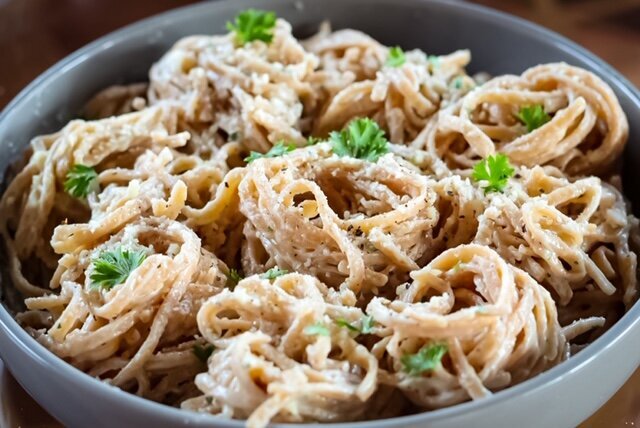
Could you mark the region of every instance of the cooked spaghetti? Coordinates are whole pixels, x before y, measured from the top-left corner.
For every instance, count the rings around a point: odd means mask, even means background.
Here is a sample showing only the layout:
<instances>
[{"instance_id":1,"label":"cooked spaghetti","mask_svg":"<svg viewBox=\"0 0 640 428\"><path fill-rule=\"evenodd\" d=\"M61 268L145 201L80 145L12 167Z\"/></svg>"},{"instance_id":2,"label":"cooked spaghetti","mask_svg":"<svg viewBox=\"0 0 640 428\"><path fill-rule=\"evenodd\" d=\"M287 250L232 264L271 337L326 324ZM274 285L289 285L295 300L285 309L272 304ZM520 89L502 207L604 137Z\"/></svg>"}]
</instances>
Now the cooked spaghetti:
<instances>
[{"instance_id":1,"label":"cooked spaghetti","mask_svg":"<svg viewBox=\"0 0 640 428\"><path fill-rule=\"evenodd\" d=\"M137 395L188 410L245 420L248 427L263 427L273 422L332 422L387 418L476 400L523 381L569 358L600 335L637 301L638 224L622 194L616 170L629 131L626 118L610 87L591 72L565 64L538 65L517 76L470 76L464 71L471 58L467 50L439 56L387 46L356 30L332 31L326 23L313 38L300 42L291 35L291 26L271 13L251 10L240 13L225 36L192 36L179 41L150 70L149 83L107 88L88 102L82 116L54 134L34 138L25 161L19 165L0 202L0 225L10 282L25 301L15 316L40 344L86 373Z\"/></svg>"}]
</instances>

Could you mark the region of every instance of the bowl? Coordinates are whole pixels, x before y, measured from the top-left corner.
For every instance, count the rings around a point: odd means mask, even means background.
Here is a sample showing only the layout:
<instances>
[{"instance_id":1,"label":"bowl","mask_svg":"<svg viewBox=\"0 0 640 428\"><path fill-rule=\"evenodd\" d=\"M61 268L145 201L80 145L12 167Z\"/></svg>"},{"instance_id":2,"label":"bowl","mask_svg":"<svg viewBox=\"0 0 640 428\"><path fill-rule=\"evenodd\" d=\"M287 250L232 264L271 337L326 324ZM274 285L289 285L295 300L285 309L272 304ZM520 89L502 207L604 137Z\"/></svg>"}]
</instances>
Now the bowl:
<instances>
[{"instance_id":1,"label":"bowl","mask_svg":"<svg viewBox=\"0 0 640 428\"><path fill-rule=\"evenodd\" d=\"M365 31L385 44L421 49L431 54L442 54L461 48L469 48L473 56L470 72L485 71L493 74L518 73L538 63L563 61L594 71L613 88L630 121L630 141L625 154L626 183L640 166L640 94L627 80L597 57L571 42L547 30L519 19L471 4L441 0L277 0L268 1L228 0L219 2L207 2L183 8L142 21L100 39L64 59L35 80L12 101L0 116L0 170L5 171L10 162L19 156L33 136L57 130L78 112L91 95L108 85L145 80L150 65L180 37L198 33L222 33L225 25L239 10L251 7L273 10L293 24L298 36L309 36L322 20L330 19L335 28L350 27ZM484 399L434 411L386 420L330 425L334 427L419 427L444 428L465 426L486 427L573 427L588 417L613 395L640 363L640 304L636 304L620 321L587 348L565 362L534 378ZM242 427L244 422L219 419L212 416L179 410L134 396L84 374L45 349L20 328L10 313L5 289L0 315L0 356L18 381L43 407L67 427L143 426L166 427L188 426ZM640 188L626 194L636 206L640 206Z\"/></svg>"}]
</instances>

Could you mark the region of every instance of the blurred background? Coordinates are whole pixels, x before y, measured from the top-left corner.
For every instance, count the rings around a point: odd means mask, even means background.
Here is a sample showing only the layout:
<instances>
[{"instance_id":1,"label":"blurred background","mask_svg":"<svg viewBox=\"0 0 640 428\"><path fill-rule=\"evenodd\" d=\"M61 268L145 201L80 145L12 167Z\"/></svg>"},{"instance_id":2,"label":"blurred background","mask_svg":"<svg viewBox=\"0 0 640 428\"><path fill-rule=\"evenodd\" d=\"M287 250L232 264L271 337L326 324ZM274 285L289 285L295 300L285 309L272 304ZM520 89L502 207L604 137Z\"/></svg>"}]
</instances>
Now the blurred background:
<instances>
[{"instance_id":1,"label":"blurred background","mask_svg":"<svg viewBox=\"0 0 640 428\"><path fill-rule=\"evenodd\" d=\"M516 15L535 22L562 34L595 53L624 74L638 87L640 87L640 0L480 0L474 2Z\"/></svg>"},{"instance_id":2,"label":"blurred background","mask_svg":"<svg viewBox=\"0 0 640 428\"><path fill-rule=\"evenodd\" d=\"M196 0L129 0L125 2L114 0L0 0L0 51L2 55L0 70L0 108L4 107L22 88L52 64L78 48L103 35L127 24L160 12L194 2ZM640 0L475 0L475 2L520 16L560 32L597 54L627 76L636 86L640 86ZM127 7L114 7L119 4Z\"/></svg>"}]
</instances>

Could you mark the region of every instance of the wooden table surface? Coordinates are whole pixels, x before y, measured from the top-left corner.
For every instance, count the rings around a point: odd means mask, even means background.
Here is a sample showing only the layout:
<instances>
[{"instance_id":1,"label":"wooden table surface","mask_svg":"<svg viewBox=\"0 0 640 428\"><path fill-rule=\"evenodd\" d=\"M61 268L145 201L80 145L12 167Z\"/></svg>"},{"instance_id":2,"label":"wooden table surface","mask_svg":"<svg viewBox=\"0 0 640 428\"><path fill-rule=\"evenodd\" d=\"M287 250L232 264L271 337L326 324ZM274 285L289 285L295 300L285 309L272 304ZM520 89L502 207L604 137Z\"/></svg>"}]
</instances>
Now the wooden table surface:
<instances>
[{"instance_id":1,"label":"wooden table surface","mask_svg":"<svg viewBox=\"0 0 640 428\"><path fill-rule=\"evenodd\" d=\"M0 50L2 57L0 68L0 108L4 107L23 87L55 62L94 39L126 24L160 12L194 2L193 0L131 0L121 3L111 0L0 0ZM576 27L567 28L565 34L599 54L624 73L636 84L640 84L640 27L635 19L636 31L632 31L620 24L617 28L609 16L605 27L597 27L600 32L594 37L595 26L590 25L587 31L580 32ZM0 428L11 427L59 427L57 423L28 396L6 370L0 360ZM619 392L601 409L582 425L583 428L614 427L640 427L640 368ZM511 0L478 0L482 3L540 21L542 20L525 6L526 2ZM561 32L566 29L549 24Z\"/></svg>"}]
</instances>

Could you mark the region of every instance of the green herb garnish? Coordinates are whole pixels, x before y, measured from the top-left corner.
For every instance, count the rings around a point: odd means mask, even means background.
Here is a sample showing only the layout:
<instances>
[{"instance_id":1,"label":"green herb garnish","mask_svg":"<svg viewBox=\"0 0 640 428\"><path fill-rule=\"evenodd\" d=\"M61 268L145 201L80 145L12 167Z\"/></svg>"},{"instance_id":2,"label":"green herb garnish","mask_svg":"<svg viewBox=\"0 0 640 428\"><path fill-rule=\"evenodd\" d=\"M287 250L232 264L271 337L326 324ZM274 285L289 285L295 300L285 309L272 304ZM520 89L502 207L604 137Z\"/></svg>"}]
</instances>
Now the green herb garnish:
<instances>
[{"instance_id":1,"label":"green herb garnish","mask_svg":"<svg viewBox=\"0 0 640 428\"><path fill-rule=\"evenodd\" d=\"M193 355L194 354L202 363L206 364L208 360L208 359L213 352L215 348L213 345L204 346L196 345L192 348Z\"/></svg>"},{"instance_id":2,"label":"green herb garnish","mask_svg":"<svg viewBox=\"0 0 640 428\"><path fill-rule=\"evenodd\" d=\"M473 167L472 179L477 182L482 181L488 182L484 189L485 193L492 192L492 191L501 192L507 184L509 178L514 174L515 170L510 164L508 157L504 154L498 153L479 162Z\"/></svg>"},{"instance_id":3,"label":"green herb garnish","mask_svg":"<svg viewBox=\"0 0 640 428\"><path fill-rule=\"evenodd\" d=\"M226 276L227 276L226 286L231 289L233 290L235 287L244 277L238 270L231 268L233 269L230 269Z\"/></svg>"},{"instance_id":4,"label":"green herb garnish","mask_svg":"<svg viewBox=\"0 0 640 428\"><path fill-rule=\"evenodd\" d=\"M394 47L390 48L388 57L385 64L390 67L399 67L404 64L406 60L404 52L398 45Z\"/></svg>"},{"instance_id":5,"label":"green herb garnish","mask_svg":"<svg viewBox=\"0 0 640 428\"><path fill-rule=\"evenodd\" d=\"M469 76L458 76L453 79L451 83L454 88L457 89L471 89L475 86L475 82L470 78L465 78Z\"/></svg>"},{"instance_id":6,"label":"green herb garnish","mask_svg":"<svg viewBox=\"0 0 640 428\"><path fill-rule=\"evenodd\" d=\"M309 136L307 139L307 146L311 146L316 144L320 142L321 141L320 138L315 137L313 136Z\"/></svg>"},{"instance_id":7,"label":"green herb garnish","mask_svg":"<svg viewBox=\"0 0 640 428\"><path fill-rule=\"evenodd\" d=\"M348 156L373 162L377 161L379 157L388 152L388 142L383 131L376 122L368 118L363 118L352 120L345 129L339 132L335 131L330 133L329 138L334 153L339 156Z\"/></svg>"},{"instance_id":8,"label":"green herb garnish","mask_svg":"<svg viewBox=\"0 0 640 428\"><path fill-rule=\"evenodd\" d=\"M244 159L245 162L250 163L255 160L261 158L272 158L281 156L286 154L296 149L296 145L292 144L285 145L284 142L280 141L273 146L267 153L263 154L253 151L251 151L250 155Z\"/></svg>"},{"instance_id":9,"label":"green herb garnish","mask_svg":"<svg viewBox=\"0 0 640 428\"><path fill-rule=\"evenodd\" d=\"M86 198L87 195L92 192L98 190L98 183L97 178L98 176L96 170L92 167L79 164L74 164L66 175L66 179L64 183L64 190L73 197L80 198Z\"/></svg>"},{"instance_id":10,"label":"green herb garnish","mask_svg":"<svg viewBox=\"0 0 640 428\"><path fill-rule=\"evenodd\" d=\"M427 60L433 69L435 69L439 67L440 65L440 57L435 55L428 55L427 58Z\"/></svg>"},{"instance_id":11,"label":"green herb garnish","mask_svg":"<svg viewBox=\"0 0 640 428\"><path fill-rule=\"evenodd\" d=\"M551 120L550 115L545 112L542 105L535 105L529 106L521 107L516 117L526 126L527 132L531 132L536 129L540 127Z\"/></svg>"},{"instance_id":12,"label":"green herb garnish","mask_svg":"<svg viewBox=\"0 0 640 428\"><path fill-rule=\"evenodd\" d=\"M338 326L347 328L349 330L353 332L360 333L360 329L359 328L354 326L345 319L341 318L342 319L337 319L335 322Z\"/></svg>"},{"instance_id":13,"label":"green herb garnish","mask_svg":"<svg viewBox=\"0 0 640 428\"><path fill-rule=\"evenodd\" d=\"M92 261L93 267L93 271L90 276L91 286L97 288L101 288L109 290L116 285L124 283L131 273L142 264L146 257L144 250L130 250L119 247L114 250L102 252L97 258Z\"/></svg>"},{"instance_id":14,"label":"green herb garnish","mask_svg":"<svg viewBox=\"0 0 640 428\"><path fill-rule=\"evenodd\" d=\"M360 323L360 327L355 326L344 319L339 319L334 322L339 326L344 327L348 329L353 332L361 334L369 334L372 332L374 321L372 316L367 315L362 318Z\"/></svg>"},{"instance_id":15,"label":"green herb garnish","mask_svg":"<svg viewBox=\"0 0 640 428\"><path fill-rule=\"evenodd\" d=\"M235 18L234 22L227 22L226 26L228 30L234 32L236 38L241 46L252 41L259 40L269 44L273 38L273 32L276 22L276 13L253 9L248 9L239 13Z\"/></svg>"},{"instance_id":16,"label":"green herb garnish","mask_svg":"<svg viewBox=\"0 0 640 428\"><path fill-rule=\"evenodd\" d=\"M275 267L270 269L266 272L261 275L260 278L265 279L272 280L280 276L287 274L288 272L287 270L283 270L277 267Z\"/></svg>"},{"instance_id":17,"label":"green herb garnish","mask_svg":"<svg viewBox=\"0 0 640 428\"><path fill-rule=\"evenodd\" d=\"M361 324L361 328L360 329L362 334L370 334L372 331L375 322L372 316L367 315L362 318Z\"/></svg>"},{"instance_id":18,"label":"green herb garnish","mask_svg":"<svg viewBox=\"0 0 640 428\"><path fill-rule=\"evenodd\" d=\"M453 273L457 273L466 268L466 265L459 260L458 260L455 265L451 268L451 270Z\"/></svg>"},{"instance_id":19,"label":"green herb garnish","mask_svg":"<svg viewBox=\"0 0 640 428\"><path fill-rule=\"evenodd\" d=\"M427 371L433 370L441 364L441 360L448 350L446 344L432 344L423 346L416 354L406 354L400 359L403 366L403 370L407 373L413 375L419 375Z\"/></svg>"},{"instance_id":20,"label":"green herb garnish","mask_svg":"<svg viewBox=\"0 0 640 428\"><path fill-rule=\"evenodd\" d=\"M303 332L307 335L313 335L330 336L330 332L329 330L324 324L320 323L316 323L316 324L311 325L304 328Z\"/></svg>"}]
</instances>

